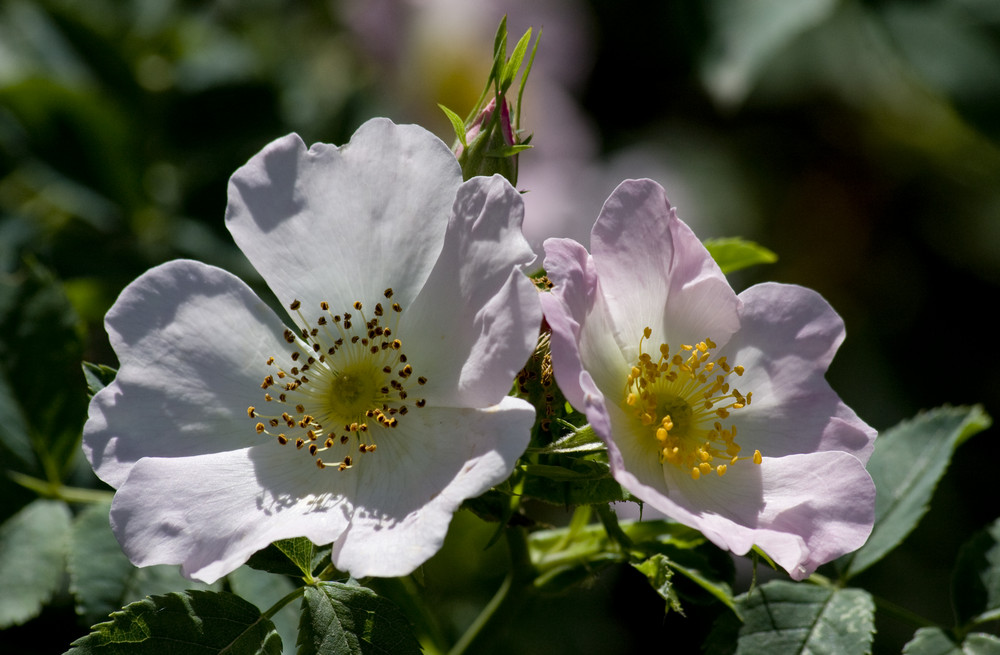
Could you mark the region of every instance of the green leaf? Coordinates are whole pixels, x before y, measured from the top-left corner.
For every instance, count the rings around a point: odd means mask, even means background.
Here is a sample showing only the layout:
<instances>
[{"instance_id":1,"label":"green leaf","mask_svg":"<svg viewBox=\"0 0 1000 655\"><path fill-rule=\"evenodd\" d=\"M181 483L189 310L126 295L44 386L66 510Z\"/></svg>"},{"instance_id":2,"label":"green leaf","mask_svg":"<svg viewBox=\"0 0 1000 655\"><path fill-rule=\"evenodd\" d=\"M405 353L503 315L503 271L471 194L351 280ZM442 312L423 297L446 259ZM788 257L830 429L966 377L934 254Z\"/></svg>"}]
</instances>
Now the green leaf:
<instances>
[{"instance_id":1,"label":"green leaf","mask_svg":"<svg viewBox=\"0 0 1000 655\"><path fill-rule=\"evenodd\" d=\"M109 519L110 503L98 503L86 508L73 521L68 561L70 588L75 597L77 613L81 615L88 625L92 625L128 603L139 600L148 595L163 594L184 589L221 589L221 584L209 585L184 579L178 566L161 565L136 568L123 553L110 528Z\"/></svg>"},{"instance_id":2,"label":"green leaf","mask_svg":"<svg viewBox=\"0 0 1000 655\"><path fill-rule=\"evenodd\" d=\"M299 628L298 655L324 655L419 654L421 649L406 618L392 602L362 586L332 582L325 582L315 586L308 586L305 591Z\"/></svg>"},{"instance_id":3,"label":"green leaf","mask_svg":"<svg viewBox=\"0 0 1000 655\"><path fill-rule=\"evenodd\" d=\"M633 567L646 576L651 585L666 602L667 611L672 610L684 614L677 593L671 581L674 572L669 564L669 558L661 554L657 554L639 563L632 563Z\"/></svg>"},{"instance_id":4,"label":"green leaf","mask_svg":"<svg viewBox=\"0 0 1000 655\"><path fill-rule=\"evenodd\" d=\"M64 561L70 529L70 512L66 504L58 501L36 500L25 507L0 526L0 625L0 629L20 624L38 615L44 605L59 588L64 570Z\"/></svg>"},{"instance_id":5,"label":"green leaf","mask_svg":"<svg viewBox=\"0 0 1000 655\"><path fill-rule=\"evenodd\" d=\"M320 547L315 545L306 538L302 537L277 541L256 553L248 560L247 565L255 569L288 576L299 577L312 575L320 566L329 563L329 557L332 549L329 545Z\"/></svg>"},{"instance_id":6,"label":"green leaf","mask_svg":"<svg viewBox=\"0 0 1000 655\"><path fill-rule=\"evenodd\" d=\"M82 365L84 376L88 390L88 396L92 397L99 391L112 382L117 374L117 370L108 366L83 361Z\"/></svg>"},{"instance_id":7,"label":"green leaf","mask_svg":"<svg viewBox=\"0 0 1000 655\"><path fill-rule=\"evenodd\" d=\"M870 653L874 629L874 602L866 591L859 589L836 589L782 581L772 581L739 598L738 603L744 622L739 632L736 654L779 653L836 653L840 655Z\"/></svg>"},{"instance_id":8,"label":"green leaf","mask_svg":"<svg viewBox=\"0 0 1000 655\"><path fill-rule=\"evenodd\" d=\"M19 460L16 467L28 472L38 473L37 462L42 464L42 477L50 481L60 479L69 469L77 450L87 406L83 377L79 368L82 351L82 343L80 323L59 282L40 265L29 264L12 274L0 276L0 410L5 418L0 423L0 456L7 451ZM9 458L3 455L5 463L14 468Z\"/></svg>"},{"instance_id":9,"label":"green leaf","mask_svg":"<svg viewBox=\"0 0 1000 655\"><path fill-rule=\"evenodd\" d=\"M451 123L456 136L459 142L464 148L468 147L465 134L467 132L462 118L453 111L444 105L439 103L438 106L445 114Z\"/></svg>"},{"instance_id":10,"label":"green leaf","mask_svg":"<svg viewBox=\"0 0 1000 655\"><path fill-rule=\"evenodd\" d=\"M861 549L838 560L845 570L845 578L849 578L868 568L899 544L915 527L926 512L934 490L945 471L955 448L973 435L989 427L992 421L980 406L968 407L942 407L923 413L888 430L878 437L868 467L876 486L875 523L871 536Z\"/></svg>"},{"instance_id":11,"label":"green leaf","mask_svg":"<svg viewBox=\"0 0 1000 655\"><path fill-rule=\"evenodd\" d=\"M151 597L129 605L111 615L111 620L94 626L91 633L73 643L66 655L185 655L191 653L224 653L228 655L282 655L281 641L270 620L264 618L256 607L235 594L194 590Z\"/></svg>"},{"instance_id":12,"label":"green leaf","mask_svg":"<svg viewBox=\"0 0 1000 655\"><path fill-rule=\"evenodd\" d=\"M962 644L958 644L941 629L937 627L928 627L917 630L912 640L905 645L902 651L903 655L1000 655L1000 638L993 635L982 633L974 633L967 635Z\"/></svg>"},{"instance_id":13,"label":"green leaf","mask_svg":"<svg viewBox=\"0 0 1000 655\"><path fill-rule=\"evenodd\" d=\"M959 554L952 580L952 598L959 625L964 626L1000 618L1000 519L997 519L986 529L978 533L964 544Z\"/></svg>"},{"instance_id":14,"label":"green leaf","mask_svg":"<svg viewBox=\"0 0 1000 655\"><path fill-rule=\"evenodd\" d=\"M773 263L778 260L777 254L756 243L736 237L730 238L709 239L705 240L704 245L725 274L755 265Z\"/></svg>"}]
</instances>

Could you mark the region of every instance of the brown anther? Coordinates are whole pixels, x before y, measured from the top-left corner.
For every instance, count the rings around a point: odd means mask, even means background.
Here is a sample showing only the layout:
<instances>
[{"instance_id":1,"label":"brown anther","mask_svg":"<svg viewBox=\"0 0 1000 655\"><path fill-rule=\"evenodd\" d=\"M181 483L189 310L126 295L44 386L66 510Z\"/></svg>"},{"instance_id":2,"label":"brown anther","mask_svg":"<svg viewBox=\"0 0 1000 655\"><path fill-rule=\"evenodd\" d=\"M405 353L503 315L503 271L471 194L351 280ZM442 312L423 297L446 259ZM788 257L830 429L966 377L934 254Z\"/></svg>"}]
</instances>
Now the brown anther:
<instances>
[{"instance_id":1,"label":"brown anther","mask_svg":"<svg viewBox=\"0 0 1000 655\"><path fill-rule=\"evenodd\" d=\"M301 305L300 301L296 299L289 306L291 310L295 311L299 309Z\"/></svg>"}]
</instances>

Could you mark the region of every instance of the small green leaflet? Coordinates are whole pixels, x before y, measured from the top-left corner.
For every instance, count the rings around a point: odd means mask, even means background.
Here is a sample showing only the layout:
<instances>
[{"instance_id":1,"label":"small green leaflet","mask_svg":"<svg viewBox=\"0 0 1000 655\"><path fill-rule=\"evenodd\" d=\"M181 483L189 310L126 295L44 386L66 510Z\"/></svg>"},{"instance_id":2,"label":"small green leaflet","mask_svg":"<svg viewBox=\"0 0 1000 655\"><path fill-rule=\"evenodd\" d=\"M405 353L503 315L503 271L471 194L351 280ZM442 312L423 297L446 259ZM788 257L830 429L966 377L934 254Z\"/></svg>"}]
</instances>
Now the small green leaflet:
<instances>
[{"instance_id":1,"label":"small green leaflet","mask_svg":"<svg viewBox=\"0 0 1000 655\"><path fill-rule=\"evenodd\" d=\"M975 535L962 546L953 574L952 589L953 605L960 626L966 626L1000 619L1000 518L983 530Z\"/></svg>"},{"instance_id":2,"label":"small green leaflet","mask_svg":"<svg viewBox=\"0 0 1000 655\"><path fill-rule=\"evenodd\" d=\"M728 238L708 239L704 241L705 247L725 274L759 264L774 263L779 259L775 253L753 242L734 237Z\"/></svg>"}]
</instances>

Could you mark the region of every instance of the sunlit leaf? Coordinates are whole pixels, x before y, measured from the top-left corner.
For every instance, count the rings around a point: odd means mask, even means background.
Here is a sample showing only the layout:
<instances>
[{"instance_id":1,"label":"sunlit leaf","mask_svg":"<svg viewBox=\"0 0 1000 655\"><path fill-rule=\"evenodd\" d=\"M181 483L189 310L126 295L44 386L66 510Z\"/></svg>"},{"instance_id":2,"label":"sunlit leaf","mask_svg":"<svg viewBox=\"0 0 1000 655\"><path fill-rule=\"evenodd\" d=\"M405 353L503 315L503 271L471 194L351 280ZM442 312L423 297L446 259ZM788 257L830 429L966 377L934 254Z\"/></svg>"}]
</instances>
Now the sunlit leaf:
<instances>
[{"instance_id":1,"label":"sunlit leaf","mask_svg":"<svg viewBox=\"0 0 1000 655\"><path fill-rule=\"evenodd\" d=\"M775 263L778 258L776 254L760 245L753 242L734 237L734 238L709 239L704 242L706 248L725 274L758 264Z\"/></svg>"}]
</instances>

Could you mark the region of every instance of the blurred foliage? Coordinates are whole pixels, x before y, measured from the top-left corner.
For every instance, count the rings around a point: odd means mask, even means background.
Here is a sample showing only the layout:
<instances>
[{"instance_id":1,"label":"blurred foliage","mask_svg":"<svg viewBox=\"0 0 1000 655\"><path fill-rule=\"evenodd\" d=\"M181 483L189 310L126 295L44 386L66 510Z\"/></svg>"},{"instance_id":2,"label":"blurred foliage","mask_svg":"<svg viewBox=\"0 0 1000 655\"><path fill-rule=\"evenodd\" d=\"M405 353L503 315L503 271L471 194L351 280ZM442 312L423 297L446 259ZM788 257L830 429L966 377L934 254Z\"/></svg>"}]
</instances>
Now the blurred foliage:
<instances>
[{"instance_id":1,"label":"blurred foliage","mask_svg":"<svg viewBox=\"0 0 1000 655\"><path fill-rule=\"evenodd\" d=\"M997 349L991 349L988 308L1000 293L1000 5L993 0L856 0L659 2L588 0L485 1L481 3L340 0L312 1L5 0L0 6L0 421L5 466L45 481L97 486L77 449L85 388L78 360L116 365L102 328L102 317L124 285L153 264L187 256L226 268L254 283L256 277L223 229L227 176L271 139L295 130L307 141L342 142L370 115L421 122L447 139L452 128L436 108L439 101L463 114L472 108L488 65L488 45L501 13L508 12L513 34L532 24L545 28L528 91L524 127L536 134L533 149L522 156L521 186L542 185L549 174L569 173L568 189L603 194L594 204L570 212L589 225L616 180L591 184L574 166L593 163L613 178L637 151L670 177L660 180L702 237L745 237L778 254L779 262L733 274L736 286L771 279L816 287L844 316L849 336L828 377L859 415L880 429L941 403L980 403L994 416L1000 415ZM1000 457L1000 444L984 435L974 448L959 450L924 519L900 549L853 581L946 626L953 620L946 590L961 545L1000 516L994 482L982 469ZM618 565L593 578L590 590L534 603L522 613L524 637L541 652L628 652L651 636L683 646L683 635L704 635L709 627L663 611L664 603L640 571ZM463 513L444 551L423 569L420 590L451 617L439 630L451 638L469 622L499 579L489 569L503 545L481 552L495 529ZM41 652L58 652L87 630L57 580L48 606L32 622L0 632L0 648L19 644L30 634ZM874 652L898 652L913 628L877 614ZM4 519L26 509L37 497L3 479ZM543 508L553 524L566 524L570 513L557 506ZM572 606L573 626L554 624Z\"/></svg>"}]
</instances>

